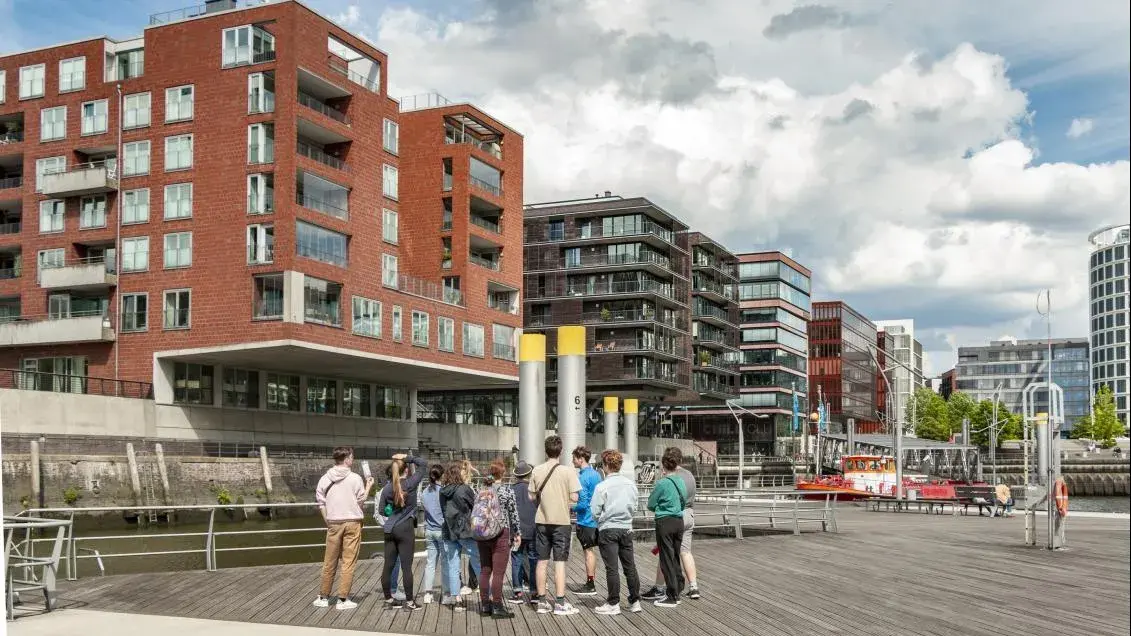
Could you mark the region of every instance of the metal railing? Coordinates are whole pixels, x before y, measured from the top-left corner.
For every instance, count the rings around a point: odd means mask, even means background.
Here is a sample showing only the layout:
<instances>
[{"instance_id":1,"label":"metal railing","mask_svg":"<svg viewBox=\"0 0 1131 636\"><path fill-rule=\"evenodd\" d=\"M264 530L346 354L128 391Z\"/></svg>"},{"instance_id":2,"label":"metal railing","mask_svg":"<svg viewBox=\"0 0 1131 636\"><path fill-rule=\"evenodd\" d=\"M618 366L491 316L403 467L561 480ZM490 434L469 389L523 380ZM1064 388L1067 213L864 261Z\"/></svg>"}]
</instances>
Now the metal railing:
<instances>
[{"instance_id":1,"label":"metal railing","mask_svg":"<svg viewBox=\"0 0 1131 636\"><path fill-rule=\"evenodd\" d=\"M497 186L486 181L475 177L469 176L469 181L470 185L485 191L495 196L502 196L503 191L501 185Z\"/></svg>"},{"instance_id":2,"label":"metal railing","mask_svg":"<svg viewBox=\"0 0 1131 636\"><path fill-rule=\"evenodd\" d=\"M111 274L116 273L116 259L109 259L105 256L96 256L94 257L72 258L61 261L48 262L44 262L39 265L39 270L58 269L68 267L91 265L105 265L106 272Z\"/></svg>"},{"instance_id":3,"label":"metal railing","mask_svg":"<svg viewBox=\"0 0 1131 636\"><path fill-rule=\"evenodd\" d=\"M471 253L473 254L469 254L469 262L491 270L498 271L501 266L501 258L490 259Z\"/></svg>"},{"instance_id":4,"label":"metal railing","mask_svg":"<svg viewBox=\"0 0 1131 636\"><path fill-rule=\"evenodd\" d=\"M659 316L656 311L632 310L606 310L583 312L581 316L582 322L587 324L598 323L643 322L654 322L684 331L688 328L686 322L675 317L665 319Z\"/></svg>"},{"instance_id":5,"label":"metal railing","mask_svg":"<svg viewBox=\"0 0 1131 636\"><path fill-rule=\"evenodd\" d=\"M425 93L398 98L400 112L408 112L432 108L436 108L449 106L454 103L437 93Z\"/></svg>"},{"instance_id":6,"label":"metal railing","mask_svg":"<svg viewBox=\"0 0 1131 636\"><path fill-rule=\"evenodd\" d=\"M14 188L21 187L23 182L22 176L16 176L14 177L0 178L0 189Z\"/></svg>"},{"instance_id":7,"label":"metal railing","mask_svg":"<svg viewBox=\"0 0 1131 636\"><path fill-rule=\"evenodd\" d=\"M618 229L610 228L610 232L605 232L603 225L597 223L586 226L580 226L568 227L559 232L552 233L548 225L540 232L532 229L527 231L527 241L532 242L551 242L598 238L644 236L655 236L685 252L685 247L675 244L675 232L660 225L653 221L647 219L630 227Z\"/></svg>"},{"instance_id":8,"label":"metal railing","mask_svg":"<svg viewBox=\"0 0 1131 636\"><path fill-rule=\"evenodd\" d=\"M161 444L163 453L168 456L211 457L224 458L258 458L262 446L269 458L321 458L331 462L334 447L330 445L298 444L283 442L234 442L191 439L126 437L23 434L5 434L0 438L3 454L27 454L30 441L38 441L42 449L50 449L51 454L125 456L127 443L132 443L138 451L155 449L154 444ZM382 460L390 459L393 454L405 451L403 447L354 446L355 456L361 459ZM375 419L396 419L393 413L382 413Z\"/></svg>"},{"instance_id":9,"label":"metal railing","mask_svg":"<svg viewBox=\"0 0 1131 636\"><path fill-rule=\"evenodd\" d=\"M11 222L0 223L0 235L17 234L21 232L22 228L22 221L13 221Z\"/></svg>"},{"instance_id":10,"label":"metal railing","mask_svg":"<svg viewBox=\"0 0 1131 636\"><path fill-rule=\"evenodd\" d=\"M692 260L693 267L702 267L709 268L729 278L737 280L738 276L737 266L733 264L726 264L714 259L705 259L701 257L697 257Z\"/></svg>"},{"instance_id":11,"label":"metal railing","mask_svg":"<svg viewBox=\"0 0 1131 636\"><path fill-rule=\"evenodd\" d=\"M327 153L323 150L299 140L296 144L296 149L299 154L306 157L328 166L342 171L349 172L349 168L344 161Z\"/></svg>"},{"instance_id":12,"label":"metal railing","mask_svg":"<svg viewBox=\"0 0 1131 636\"><path fill-rule=\"evenodd\" d=\"M397 290L407 294L456 306L465 306L465 301L461 293L431 281L421 279L405 274L399 274Z\"/></svg>"},{"instance_id":13,"label":"metal railing","mask_svg":"<svg viewBox=\"0 0 1131 636\"><path fill-rule=\"evenodd\" d=\"M6 268L0 268L0 280L9 280L17 278L21 275L22 270L21 267L10 267ZM0 323L6 320L2 317L0 317Z\"/></svg>"},{"instance_id":14,"label":"metal railing","mask_svg":"<svg viewBox=\"0 0 1131 636\"><path fill-rule=\"evenodd\" d=\"M271 91L262 90L264 91L255 91L249 92L248 99L248 110L249 114L273 113L275 109L275 93Z\"/></svg>"},{"instance_id":15,"label":"metal railing","mask_svg":"<svg viewBox=\"0 0 1131 636\"><path fill-rule=\"evenodd\" d=\"M273 61L275 60L277 55L275 50L272 50L256 52L252 54L252 64L256 64Z\"/></svg>"},{"instance_id":16,"label":"metal railing","mask_svg":"<svg viewBox=\"0 0 1131 636\"><path fill-rule=\"evenodd\" d=\"M700 277L694 277L692 291L699 293L710 293L737 302L737 298L735 292L736 287L732 286L725 286L713 281L705 280Z\"/></svg>"},{"instance_id":17,"label":"metal railing","mask_svg":"<svg viewBox=\"0 0 1131 636\"><path fill-rule=\"evenodd\" d=\"M348 61L333 53L328 54L328 64L331 70L344 76L352 82L359 85L372 92L380 92L379 80L370 80L364 76L356 72L349 69Z\"/></svg>"},{"instance_id":18,"label":"metal railing","mask_svg":"<svg viewBox=\"0 0 1131 636\"><path fill-rule=\"evenodd\" d=\"M492 221L476 215L470 215L470 219L471 223L494 233L501 233L501 223Z\"/></svg>"},{"instance_id":19,"label":"metal railing","mask_svg":"<svg viewBox=\"0 0 1131 636\"><path fill-rule=\"evenodd\" d=\"M22 371L15 369L0 369L0 388L29 390L144 399L153 399L153 388L151 383L127 380L49 373L34 371Z\"/></svg>"},{"instance_id":20,"label":"metal railing","mask_svg":"<svg viewBox=\"0 0 1131 636\"><path fill-rule=\"evenodd\" d=\"M737 318L731 315L731 313L723 309L699 302L693 304L692 311L693 317L705 317L714 318L732 324L737 324Z\"/></svg>"},{"instance_id":21,"label":"metal railing","mask_svg":"<svg viewBox=\"0 0 1131 636\"><path fill-rule=\"evenodd\" d=\"M578 296L590 296L647 292L656 294L666 298L675 299L674 289L672 285L651 280L642 281L608 281L591 285L579 284L560 289L547 288L539 293L528 293L528 298L548 298Z\"/></svg>"},{"instance_id":22,"label":"metal railing","mask_svg":"<svg viewBox=\"0 0 1131 636\"><path fill-rule=\"evenodd\" d=\"M504 343L494 342L492 348L492 354L494 358L499 359L514 361L516 354L516 348L512 345Z\"/></svg>"},{"instance_id":23,"label":"metal railing","mask_svg":"<svg viewBox=\"0 0 1131 636\"><path fill-rule=\"evenodd\" d=\"M24 130L13 130L15 131L10 131L0 134L0 145L13 144L23 141L24 137Z\"/></svg>"},{"instance_id":24,"label":"metal railing","mask_svg":"<svg viewBox=\"0 0 1131 636\"><path fill-rule=\"evenodd\" d=\"M680 355L674 343L670 345L659 342L645 342L633 337L627 338L613 338L597 339L588 347L588 351L592 353L637 352L658 352L678 357Z\"/></svg>"},{"instance_id":25,"label":"metal railing","mask_svg":"<svg viewBox=\"0 0 1131 636\"><path fill-rule=\"evenodd\" d=\"M350 121L347 115L343 112L308 94L300 91L298 94L298 102L304 106L346 125L350 125Z\"/></svg>"},{"instance_id":26,"label":"metal railing","mask_svg":"<svg viewBox=\"0 0 1131 636\"><path fill-rule=\"evenodd\" d=\"M445 124L445 144L453 145L457 144L470 145L498 159L502 159L502 150L499 142L491 140L482 140L464 131L462 131L449 124Z\"/></svg>"},{"instance_id":27,"label":"metal railing","mask_svg":"<svg viewBox=\"0 0 1131 636\"><path fill-rule=\"evenodd\" d=\"M322 199L299 191L296 195L296 203L309 209L317 211L342 220L349 220L349 213L347 208L343 208Z\"/></svg>"}]
</instances>

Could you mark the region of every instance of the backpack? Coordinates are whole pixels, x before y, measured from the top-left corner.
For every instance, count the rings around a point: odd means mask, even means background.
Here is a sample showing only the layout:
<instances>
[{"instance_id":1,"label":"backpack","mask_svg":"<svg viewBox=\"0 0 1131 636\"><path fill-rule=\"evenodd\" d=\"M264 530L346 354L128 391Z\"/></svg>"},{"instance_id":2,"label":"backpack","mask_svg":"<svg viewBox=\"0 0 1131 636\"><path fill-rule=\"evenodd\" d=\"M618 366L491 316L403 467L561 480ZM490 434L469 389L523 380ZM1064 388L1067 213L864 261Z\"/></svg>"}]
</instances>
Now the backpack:
<instances>
[{"instance_id":1,"label":"backpack","mask_svg":"<svg viewBox=\"0 0 1131 636\"><path fill-rule=\"evenodd\" d=\"M470 523L473 536L476 540L490 540L500 535L504 527L503 512L497 493L494 488L485 488L478 493L471 514Z\"/></svg>"}]
</instances>

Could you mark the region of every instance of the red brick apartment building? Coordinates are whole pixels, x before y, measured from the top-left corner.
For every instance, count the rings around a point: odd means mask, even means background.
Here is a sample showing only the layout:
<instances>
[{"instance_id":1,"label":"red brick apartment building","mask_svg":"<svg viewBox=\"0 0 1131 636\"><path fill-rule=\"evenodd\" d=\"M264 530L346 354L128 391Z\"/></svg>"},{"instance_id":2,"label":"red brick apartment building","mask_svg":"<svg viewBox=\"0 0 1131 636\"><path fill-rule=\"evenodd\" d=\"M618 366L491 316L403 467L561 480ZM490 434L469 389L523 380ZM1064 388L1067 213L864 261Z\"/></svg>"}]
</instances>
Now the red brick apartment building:
<instances>
[{"instance_id":1,"label":"red brick apartment building","mask_svg":"<svg viewBox=\"0 0 1131 636\"><path fill-rule=\"evenodd\" d=\"M409 420L417 390L508 386L517 381L516 346L520 317L523 137L475 107L430 95L398 101L387 95L387 55L294 0L246 4L222 0L151 18L141 37L120 42L101 37L0 57L0 363L0 387L92 393L151 390L91 380L106 377L150 383L156 402Z\"/></svg>"}]
</instances>

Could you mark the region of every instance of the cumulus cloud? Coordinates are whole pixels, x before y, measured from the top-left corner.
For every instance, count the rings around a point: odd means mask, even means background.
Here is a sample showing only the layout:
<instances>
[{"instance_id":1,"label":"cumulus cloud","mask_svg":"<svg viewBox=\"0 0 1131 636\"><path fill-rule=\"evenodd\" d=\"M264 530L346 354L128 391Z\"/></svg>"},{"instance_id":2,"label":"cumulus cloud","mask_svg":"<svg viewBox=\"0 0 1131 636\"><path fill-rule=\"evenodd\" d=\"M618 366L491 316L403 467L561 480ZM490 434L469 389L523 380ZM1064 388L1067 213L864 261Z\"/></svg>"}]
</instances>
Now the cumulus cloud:
<instances>
[{"instance_id":1,"label":"cumulus cloud","mask_svg":"<svg viewBox=\"0 0 1131 636\"><path fill-rule=\"evenodd\" d=\"M1071 139L1077 139L1091 133L1094 127L1094 123L1092 119L1086 118L1074 118L1071 122L1069 127L1066 132L1066 136Z\"/></svg>"},{"instance_id":2,"label":"cumulus cloud","mask_svg":"<svg viewBox=\"0 0 1131 636\"><path fill-rule=\"evenodd\" d=\"M892 4L882 16L854 17L837 9L772 0L738 6L727 1L487 0L485 13L451 19L400 7L357 18L390 56L390 83L404 95L440 89L450 98L472 100L525 135L525 199L532 201L584 196L600 191L647 196L735 250L784 249L814 270L815 298L843 298L873 319L913 316L938 373L953 363L953 344L981 344L1001 333L1036 334L1035 291L1052 286L1059 336L1086 334L1086 234L1095 227L1128 216L1131 171L1126 160L1088 165L1040 162L1038 146L1021 130L1034 116L1027 94L1013 80L1007 58L956 38L942 49L915 46L921 27L906 27L907 10ZM936 17L941 29L964 23L945 11Z\"/></svg>"}]
</instances>

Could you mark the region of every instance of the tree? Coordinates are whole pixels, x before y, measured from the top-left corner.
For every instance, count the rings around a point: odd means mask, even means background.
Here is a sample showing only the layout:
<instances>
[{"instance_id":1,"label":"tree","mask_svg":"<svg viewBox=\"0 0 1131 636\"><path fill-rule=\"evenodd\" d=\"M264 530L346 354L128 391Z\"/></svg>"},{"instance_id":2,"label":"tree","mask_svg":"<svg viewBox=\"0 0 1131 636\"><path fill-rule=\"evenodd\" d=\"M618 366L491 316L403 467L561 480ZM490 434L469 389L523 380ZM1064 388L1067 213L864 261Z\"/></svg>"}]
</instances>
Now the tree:
<instances>
[{"instance_id":1,"label":"tree","mask_svg":"<svg viewBox=\"0 0 1131 636\"><path fill-rule=\"evenodd\" d=\"M1074 438L1095 440L1102 448L1109 448L1115 445L1115 438L1123 433L1124 428L1117 416L1114 399L1110 388L1104 383L1096 394L1092 413L1083 416L1076 421L1070 434Z\"/></svg>"},{"instance_id":2,"label":"tree","mask_svg":"<svg viewBox=\"0 0 1131 636\"><path fill-rule=\"evenodd\" d=\"M989 400L983 400L976 405L971 417L971 443L984 447L988 447L991 439L990 431L994 424L994 403ZM1005 440L1021 438L1021 430L1022 415L1010 413L1005 404L999 402L997 406L997 420L996 425L998 432L996 441L999 449Z\"/></svg>"},{"instance_id":3,"label":"tree","mask_svg":"<svg viewBox=\"0 0 1131 636\"><path fill-rule=\"evenodd\" d=\"M966 419L973 421L974 415L978 408L978 404L972 400L968 394L961 392L954 392L946 402L946 408L948 416L949 432L951 434L962 432L963 422Z\"/></svg>"},{"instance_id":4,"label":"tree","mask_svg":"<svg viewBox=\"0 0 1131 636\"><path fill-rule=\"evenodd\" d=\"M907 422L915 421L914 433L917 437L942 441L949 440L951 432L947 404L940 395L928 388L920 387L913 393L912 404L907 405L906 414Z\"/></svg>"}]
</instances>

